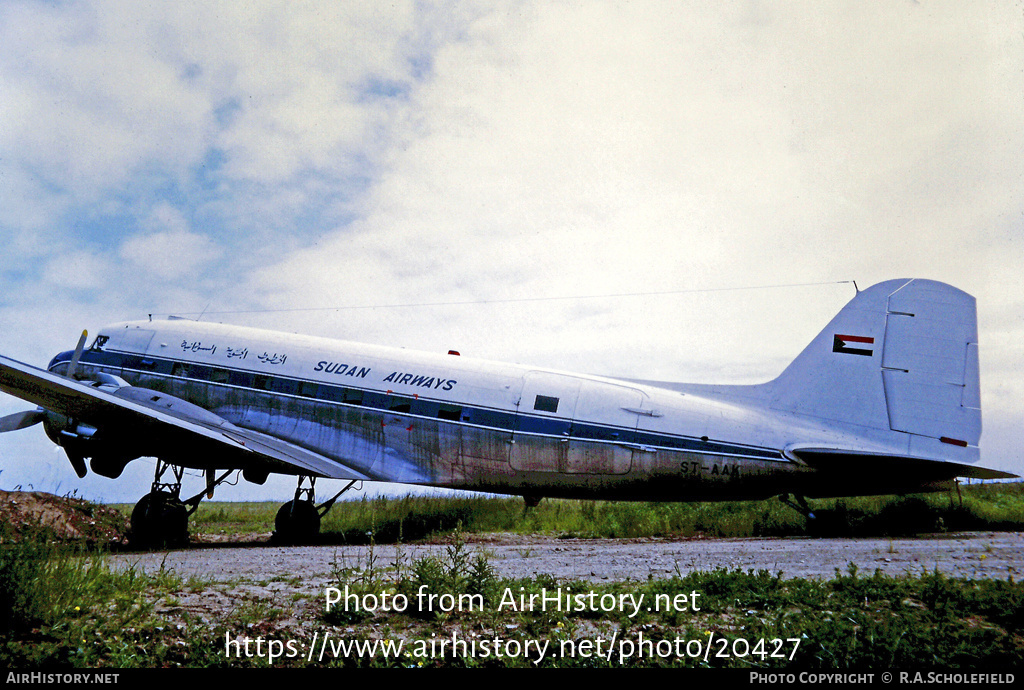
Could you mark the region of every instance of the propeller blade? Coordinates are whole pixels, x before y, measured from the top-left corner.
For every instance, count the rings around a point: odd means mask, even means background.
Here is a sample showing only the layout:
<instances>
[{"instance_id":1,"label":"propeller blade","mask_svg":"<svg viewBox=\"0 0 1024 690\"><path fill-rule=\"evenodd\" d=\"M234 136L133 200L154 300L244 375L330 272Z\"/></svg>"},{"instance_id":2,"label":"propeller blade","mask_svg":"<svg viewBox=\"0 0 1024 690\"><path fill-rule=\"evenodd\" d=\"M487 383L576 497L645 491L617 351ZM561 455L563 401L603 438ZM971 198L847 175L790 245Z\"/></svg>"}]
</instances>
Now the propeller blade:
<instances>
[{"instance_id":1,"label":"propeller blade","mask_svg":"<svg viewBox=\"0 0 1024 690\"><path fill-rule=\"evenodd\" d=\"M76 371L79 360L82 355L88 335L87 331L83 330L78 343L75 349L72 359L69 364L67 371L66 376L73 379Z\"/></svg>"},{"instance_id":2,"label":"propeller blade","mask_svg":"<svg viewBox=\"0 0 1024 690\"><path fill-rule=\"evenodd\" d=\"M41 410L32 410L13 414L0 418L0 433L26 428L41 422L45 419L46 413Z\"/></svg>"}]
</instances>

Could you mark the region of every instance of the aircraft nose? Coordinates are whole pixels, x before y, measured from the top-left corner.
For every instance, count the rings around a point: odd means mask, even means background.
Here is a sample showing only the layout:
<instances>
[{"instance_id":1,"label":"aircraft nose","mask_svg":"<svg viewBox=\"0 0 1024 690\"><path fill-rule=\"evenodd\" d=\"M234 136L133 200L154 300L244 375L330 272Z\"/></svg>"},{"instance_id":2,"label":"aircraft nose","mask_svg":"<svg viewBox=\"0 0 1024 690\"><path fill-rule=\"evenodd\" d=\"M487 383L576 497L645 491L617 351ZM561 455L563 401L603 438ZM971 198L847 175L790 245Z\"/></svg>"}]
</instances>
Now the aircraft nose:
<instances>
[{"instance_id":1,"label":"aircraft nose","mask_svg":"<svg viewBox=\"0 0 1024 690\"><path fill-rule=\"evenodd\" d=\"M73 358L74 351L69 350L61 352L54 356L50 361L46 369L52 371L56 365L69 362Z\"/></svg>"}]
</instances>

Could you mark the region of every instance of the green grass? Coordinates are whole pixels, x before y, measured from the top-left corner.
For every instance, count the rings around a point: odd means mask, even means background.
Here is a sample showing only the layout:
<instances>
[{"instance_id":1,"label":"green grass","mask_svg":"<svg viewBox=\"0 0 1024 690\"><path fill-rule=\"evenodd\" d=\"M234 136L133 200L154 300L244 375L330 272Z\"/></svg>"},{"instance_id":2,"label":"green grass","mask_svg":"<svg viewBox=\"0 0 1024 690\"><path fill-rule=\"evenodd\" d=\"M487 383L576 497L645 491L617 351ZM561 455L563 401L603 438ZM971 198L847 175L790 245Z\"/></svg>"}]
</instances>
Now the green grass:
<instances>
[{"instance_id":1,"label":"green grass","mask_svg":"<svg viewBox=\"0 0 1024 690\"><path fill-rule=\"evenodd\" d=\"M547 574L527 579L499 578L484 553L467 546L463 530L546 531L581 534L676 534L691 530L729 534L788 529L790 509L768 503L676 505L549 501L528 512L512 499L438 499L412 497L395 501L365 500L341 505L334 533L371 540L394 529L404 541L408 524L414 534L448 530L442 555L382 562L372 548L362 563L337 562L329 584L359 595L404 597L409 604L401 611L324 609L323 599L301 597L286 587L272 598L246 599L211 624L194 619L175 604L181 595L209 585L187 581L163 570L153 575L108 569L103 556L41 539L0 540L0 665L23 668L302 666L312 644L311 630L336 642L402 642L402 655L327 653L324 666L548 666L571 667L692 666L755 669L983 669L989 672L1018 668L1024 659L1024 585L1012 580L958 580L936 572L898 577L859 573L852 564L828 580L785 579L780 573L718 570L636 582L595 583L557 580ZM1021 487L974 487L965 492L964 507L950 508L947 497L842 501L828 505L845 531L876 530L897 519L929 528L939 519L955 524L1017 525ZM620 606L560 610L553 606L511 607L507 601L561 590L602 600L643 597L643 602L688 600L687 605L653 610ZM210 504L201 524L266 528L277 506ZM296 652L271 661L266 655L227 655L230 640L294 641ZM514 654L455 653L435 645L451 639L500 641L533 651ZM468 604L450 608L419 598L421 591ZM297 617L308 622L297 628L291 622Z\"/></svg>"},{"instance_id":2,"label":"green grass","mask_svg":"<svg viewBox=\"0 0 1024 690\"><path fill-rule=\"evenodd\" d=\"M55 543L40 535L22 534L18 541L4 539L0 547L0 665L42 667L86 667L96 664L123 666L147 665L153 657L152 641L159 637L159 622L153 617L153 602L162 596L187 587L182 580L163 570L152 576L145 576L133 569L115 572L108 568L101 553L84 551L80 546Z\"/></svg>"},{"instance_id":3,"label":"green grass","mask_svg":"<svg viewBox=\"0 0 1024 690\"><path fill-rule=\"evenodd\" d=\"M394 573L371 567L340 572L333 586L358 594L405 595L408 605L398 611L360 611L358 601L323 614L324 623L344 629L347 640L402 640L405 655L329 658L329 664L345 666L518 666L599 667L664 666L764 669L983 669L993 671L1017 668L1024 659L1024 585L1011 581L950 579L937 572L915 576L860 575L853 565L826 581L790 579L765 571L730 571L722 569L642 582L609 583L565 582L544 575L531 579L497 578L485 560L468 552L457 532L449 541L445 556L419 560ZM437 647L440 640L502 640L526 650L526 644L543 645L543 653L508 655L504 658ZM561 607L540 604L542 595L560 591L584 595L584 602L615 601L622 595L647 605ZM445 608L417 595L422 591L466 596L465 605ZM529 601L536 594L533 607L509 606L509 602ZM609 654L595 654L602 646Z\"/></svg>"},{"instance_id":4,"label":"green grass","mask_svg":"<svg viewBox=\"0 0 1024 690\"><path fill-rule=\"evenodd\" d=\"M963 502L944 493L903 497L885 496L811 501L817 519L810 521L775 498L763 501L708 503L647 503L544 499L539 506L526 510L521 498L459 498L436 496L408 496L401 498L368 498L337 503L322 521L324 543L386 543L424 539L450 533L458 524L467 532L545 533L570 537L607 537L611 538L712 536L719 537L777 536L904 536L921 533L973 530L1024 530L1024 484L962 486ZM201 505L190 526L193 533L265 534L272 531L278 503L209 503Z\"/></svg>"}]
</instances>

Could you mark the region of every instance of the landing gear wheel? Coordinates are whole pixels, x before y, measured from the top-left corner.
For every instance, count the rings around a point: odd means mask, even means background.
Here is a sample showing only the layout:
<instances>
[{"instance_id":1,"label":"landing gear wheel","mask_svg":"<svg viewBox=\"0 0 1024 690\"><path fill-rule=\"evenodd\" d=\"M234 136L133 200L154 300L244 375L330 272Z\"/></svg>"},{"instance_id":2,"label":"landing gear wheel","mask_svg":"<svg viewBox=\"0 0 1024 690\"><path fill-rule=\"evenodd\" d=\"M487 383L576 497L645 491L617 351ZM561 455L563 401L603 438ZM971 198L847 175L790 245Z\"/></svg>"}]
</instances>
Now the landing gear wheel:
<instances>
[{"instance_id":1,"label":"landing gear wheel","mask_svg":"<svg viewBox=\"0 0 1024 690\"><path fill-rule=\"evenodd\" d=\"M279 542L289 544L307 543L311 541L319 534L320 526L320 515L313 501L297 500L287 502L280 508L276 516L274 539Z\"/></svg>"},{"instance_id":2,"label":"landing gear wheel","mask_svg":"<svg viewBox=\"0 0 1024 690\"><path fill-rule=\"evenodd\" d=\"M136 548L152 549L184 546L188 544L188 531L187 527L188 513L186 506L174 495L164 492L155 491L146 495L137 503L132 512L130 542Z\"/></svg>"}]
</instances>

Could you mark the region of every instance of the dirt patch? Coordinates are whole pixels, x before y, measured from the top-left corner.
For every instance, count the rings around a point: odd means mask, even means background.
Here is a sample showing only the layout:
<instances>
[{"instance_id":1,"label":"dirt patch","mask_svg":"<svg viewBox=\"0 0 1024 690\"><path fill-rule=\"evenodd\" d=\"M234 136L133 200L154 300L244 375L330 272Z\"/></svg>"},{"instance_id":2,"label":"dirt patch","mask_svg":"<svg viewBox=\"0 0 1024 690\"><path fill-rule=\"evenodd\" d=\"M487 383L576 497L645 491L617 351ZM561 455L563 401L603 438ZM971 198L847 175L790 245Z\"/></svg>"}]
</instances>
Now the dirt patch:
<instances>
[{"instance_id":1,"label":"dirt patch","mask_svg":"<svg viewBox=\"0 0 1024 690\"><path fill-rule=\"evenodd\" d=\"M45 540L80 543L89 546L126 544L129 525L128 517L116 510L79 498L67 496L61 497L42 492L0 492L0 524L4 527L3 539L18 541L30 536L36 538L41 535Z\"/></svg>"}]
</instances>

